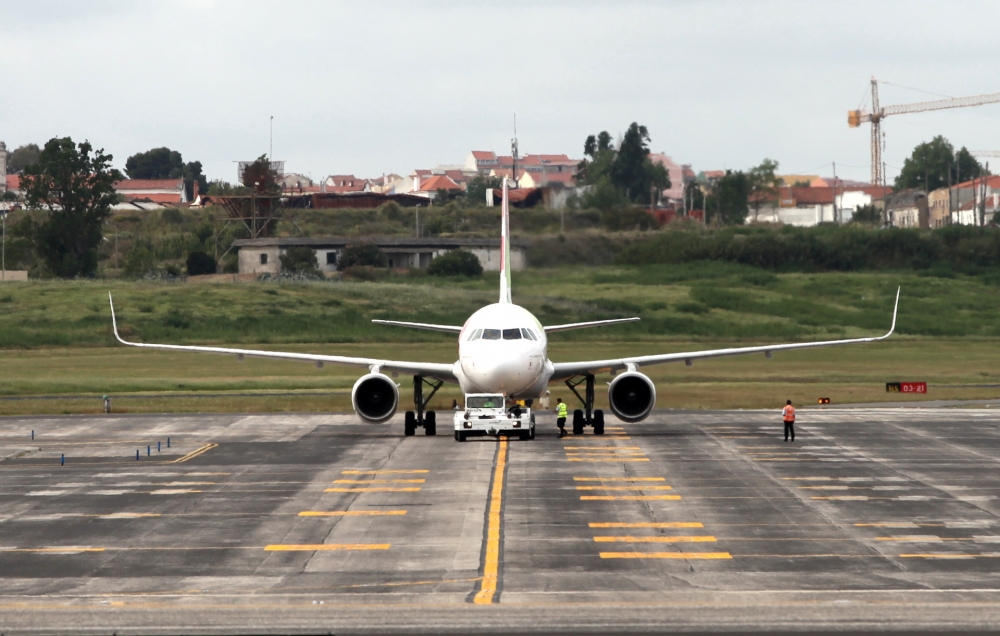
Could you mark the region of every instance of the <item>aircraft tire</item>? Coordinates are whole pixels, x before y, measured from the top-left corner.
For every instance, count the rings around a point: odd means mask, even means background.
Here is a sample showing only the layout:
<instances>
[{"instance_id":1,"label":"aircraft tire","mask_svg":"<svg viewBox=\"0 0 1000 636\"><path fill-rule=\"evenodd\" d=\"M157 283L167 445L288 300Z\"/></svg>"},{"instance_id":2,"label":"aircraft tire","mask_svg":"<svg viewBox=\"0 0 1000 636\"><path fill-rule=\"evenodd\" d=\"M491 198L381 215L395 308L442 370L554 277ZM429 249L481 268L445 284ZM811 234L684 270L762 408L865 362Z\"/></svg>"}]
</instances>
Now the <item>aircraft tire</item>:
<instances>
[{"instance_id":1,"label":"aircraft tire","mask_svg":"<svg viewBox=\"0 0 1000 636\"><path fill-rule=\"evenodd\" d=\"M580 435L584 433L584 418L583 411L579 409L573 411L573 417L572 430L574 435Z\"/></svg>"},{"instance_id":2,"label":"aircraft tire","mask_svg":"<svg viewBox=\"0 0 1000 636\"><path fill-rule=\"evenodd\" d=\"M462 431L456 431L455 433L455 437L456 441L461 442L465 442L466 440L466 433Z\"/></svg>"},{"instance_id":3,"label":"aircraft tire","mask_svg":"<svg viewBox=\"0 0 1000 636\"><path fill-rule=\"evenodd\" d=\"M593 433L596 435L603 435L605 431L604 430L604 415L603 410L598 409L594 411L593 418Z\"/></svg>"},{"instance_id":4,"label":"aircraft tire","mask_svg":"<svg viewBox=\"0 0 1000 636\"><path fill-rule=\"evenodd\" d=\"M425 431L425 435L430 436L436 435L436 413L433 411L428 411L425 415L425 420L424 425Z\"/></svg>"},{"instance_id":5,"label":"aircraft tire","mask_svg":"<svg viewBox=\"0 0 1000 636\"><path fill-rule=\"evenodd\" d=\"M404 436L414 436L416 429L416 419L414 411L406 411L404 415Z\"/></svg>"}]
</instances>

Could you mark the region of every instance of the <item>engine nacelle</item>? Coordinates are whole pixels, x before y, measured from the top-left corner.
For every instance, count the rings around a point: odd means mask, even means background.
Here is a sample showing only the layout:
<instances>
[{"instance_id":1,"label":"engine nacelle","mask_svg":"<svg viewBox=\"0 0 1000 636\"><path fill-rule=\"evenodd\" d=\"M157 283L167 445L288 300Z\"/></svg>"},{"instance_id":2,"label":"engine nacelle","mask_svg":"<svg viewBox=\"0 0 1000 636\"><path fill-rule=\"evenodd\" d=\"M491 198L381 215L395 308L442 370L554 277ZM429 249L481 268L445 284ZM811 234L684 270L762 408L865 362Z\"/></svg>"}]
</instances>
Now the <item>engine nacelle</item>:
<instances>
[{"instance_id":1,"label":"engine nacelle","mask_svg":"<svg viewBox=\"0 0 1000 636\"><path fill-rule=\"evenodd\" d=\"M352 390L352 404L355 411L362 420L368 423L382 423L392 418L396 411L399 397L397 385L386 375L379 373L370 373L358 379Z\"/></svg>"},{"instance_id":2,"label":"engine nacelle","mask_svg":"<svg viewBox=\"0 0 1000 636\"><path fill-rule=\"evenodd\" d=\"M656 404L656 393L654 384L646 375L636 372L627 372L616 377L609 386L609 402L611 411L620 419L626 422L638 422L647 418Z\"/></svg>"}]
</instances>

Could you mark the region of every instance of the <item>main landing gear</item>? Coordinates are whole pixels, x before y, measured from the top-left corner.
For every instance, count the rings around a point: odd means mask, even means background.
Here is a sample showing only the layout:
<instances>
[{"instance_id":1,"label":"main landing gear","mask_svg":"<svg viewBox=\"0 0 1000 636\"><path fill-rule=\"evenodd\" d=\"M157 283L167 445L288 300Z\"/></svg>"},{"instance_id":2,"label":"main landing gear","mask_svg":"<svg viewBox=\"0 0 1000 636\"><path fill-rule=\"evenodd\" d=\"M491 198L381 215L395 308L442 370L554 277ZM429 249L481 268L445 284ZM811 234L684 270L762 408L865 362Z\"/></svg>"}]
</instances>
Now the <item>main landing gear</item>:
<instances>
[{"instance_id":1,"label":"main landing gear","mask_svg":"<svg viewBox=\"0 0 1000 636\"><path fill-rule=\"evenodd\" d=\"M578 409L574 410L572 422L574 436L583 434L585 426L592 426L594 435L604 435L604 414L602 409L593 410L595 398L595 378L593 374L588 374L580 379L572 378L565 381L566 385L580 400L584 406L584 410ZM585 397L580 395L576 388L580 385L585 383Z\"/></svg>"},{"instance_id":2,"label":"main landing gear","mask_svg":"<svg viewBox=\"0 0 1000 636\"><path fill-rule=\"evenodd\" d=\"M436 411L424 411L427 405L443 384L440 380L428 380L422 376L416 374L413 379L415 411L406 411L404 415L404 435L409 436L415 435L417 427L424 427L425 435L430 436L436 435ZM432 388L425 400L423 396L424 384Z\"/></svg>"}]
</instances>

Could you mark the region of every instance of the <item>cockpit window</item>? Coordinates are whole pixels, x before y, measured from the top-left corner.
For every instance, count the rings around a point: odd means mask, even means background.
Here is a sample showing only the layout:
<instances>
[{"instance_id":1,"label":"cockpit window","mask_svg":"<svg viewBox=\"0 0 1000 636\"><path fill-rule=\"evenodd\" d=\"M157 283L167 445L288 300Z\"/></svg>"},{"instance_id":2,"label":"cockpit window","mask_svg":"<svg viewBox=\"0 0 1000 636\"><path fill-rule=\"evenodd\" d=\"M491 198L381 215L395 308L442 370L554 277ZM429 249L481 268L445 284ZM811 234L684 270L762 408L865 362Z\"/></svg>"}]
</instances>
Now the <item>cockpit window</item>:
<instances>
[{"instance_id":1,"label":"cockpit window","mask_svg":"<svg viewBox=\"0 0 1000 636\"><path fill-rule=\"evenodd\" d=\"M484 329L482 335L482 339L487 340L497 340L501 339L501 330L497 329Z\"/></svg>"},{"instance_id":2,"label":"cockpit window","mask_svg":"<svg viewBox=\"0 0 1000 636\"><path fill-rule=\"evenodd\" d=\"M522 337L520 328L514 328L510 329L503 329L503 340L514 340L521 339Z\"/></svg>"},{"instance_id":3,"label":"cockpit window","mask_svg":"<svg viewBox=\"0 0 1000 636\"><path fill-rule=\"evenodd\" d=\"M477 329L472 332L468 339L468 341L473 341L477 340L481 337L483 329Z\"/></svg>"},{"instance_id":4,"label":"cockpit window","mask_svg":"<svg viewBox=\"0 0 1000 636\"><path fill-rule=\"evenodd\" d=\"M535 333L530 330L526 328L521 328L521 331L524 338L531 340L537 340Z\"/></svg>"}]
</instances>

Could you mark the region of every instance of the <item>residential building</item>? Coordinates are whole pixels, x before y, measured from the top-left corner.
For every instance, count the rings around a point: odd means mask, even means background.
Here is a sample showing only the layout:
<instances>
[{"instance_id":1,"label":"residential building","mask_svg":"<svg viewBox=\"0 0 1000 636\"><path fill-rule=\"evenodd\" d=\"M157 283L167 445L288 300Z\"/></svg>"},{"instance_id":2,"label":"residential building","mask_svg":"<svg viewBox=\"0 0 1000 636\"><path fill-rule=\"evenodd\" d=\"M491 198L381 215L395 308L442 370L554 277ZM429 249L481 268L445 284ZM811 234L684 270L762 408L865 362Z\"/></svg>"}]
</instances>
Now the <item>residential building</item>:
<instances>
[{"instance_id":1,"label":"residential building","mask_svg":"<svg viewBox=\"0 0 1000 636\"><path fill-rule=\"evenodd\" d=\"M340 253L351 244L359 242L357 238L328 237L324 238L280 238L238 239L233 242L233 246L237 251L240 274L278 274L281 270L280 256L288 249L294 247L308 247L314 250L320 271L326 272L336 272ZM477 239L471 238L391 238L365 239L376 245L387 255L389 268L427 268L434 258L457 249L462 249L475 254L486 271L498 271L500 267L500 240L496 238ZM511 242L511 266L513 270L522 270L526 264L526 249L530 243L514 238Z\"/></svg>"},{"instance_id":2,"label":"residential building","mask_svg":"<svg viewBox=\"0 0 1000 636\"><path fill-rule=\"evenodd\" d=\"M690 170L690 165L680 165L673 161L672 158L663 153L651 153L648 158L654 163L658 163L662 165L666 168L671 185L669 188L661 192L661 198L670 201L680 201L683 197L685 181L684 174L685 169Z\"/></svg>"},{"instance_id":3,"label":"residential building","mask_svg":"<svg viewBox=\"0 0 1000 636\"><path fill-rule=\"evenodd\" d=\"M322 192L336 193L359 192L372 192L369 180L355 177L354 175L330 175L324 181L321 188Z\"/></svg>"},{"instance_id":4,"label":"residential building","mask_svg":"<svg viewBox=\"0 0 1000 636\"><path fill-rule=\"evenodd\" d=\"M952 224L952 188L940 188L933 191L928 194L929 221L929 226L933 229L937 229Z\"/></svg>"},{"instance_id":5,"label":"residential building","mask_svg":"<svg viewBox=\"0 0 1000 636\"><path fill-rule=\"evenodd\" d=\"M891 226L904 228L909 227L928 228L930 219L927 194L923 191L914 189L908 189L894 194L889 197L887 208L888 221Z\"/></svg>"},{"instance_id":6,"label":"residential building","mask_svg":"<svg viewBox=\"0 0 1000 636\"><path fill-rule=\"evenodd\" d=\"M317 192L321 191L321 187L314 183L312 179L301 174L293 173L288 173L280 176L279 182L284 193L292 193Z\"/></svg>"},{"instance_id":7,"label":"residential building","mask_svg":"<svg viewBox=\"0 0 1000 636\"><path fill-rule=\"evenodd\" d=\"M850 223L857 208L878 202L891 190L887 188L868 186L850 188L843 190L839 187L779 187L776 201L771 201L761 206L755 221L777 223L799 226L811 226L825 222ZM752 210L747 222L754 220Z\"/></svg>"},{"instance_id":8,"label":"residential building","mask_svg":"<svg viewBox=\"0 0 1000 636\"><path fill-rule=\"evenodd\" d=\"M419 189L416 189L413 193L427 198L432 201L436 198L438 190L463 190L463 188L448 176L444 175L434 175L426 179L419 181ZM418 181L414 180L415 188L417 185Z\"/></svg>"},{"instance_id":9,"label":"residential building","mask_svg":"<svg viewBox=\"0 0 1000 636\"><path fill-rule=\"evenodd\" d=\"M188 199L183 179L125 179L115 183L114 186L118 195L127 201L136 200L165 204L187 203Z\"/></svg>"},{"instance_id":10,"label":"residential building","mask_svg":"<svg viewBox=\"0 0 1000 636\"><path fill-rule=\"evenodd\" d=\"M497 155L491 151L471 151L466 160L464 168L471 171L474 171L482 175L487 175L494 168L499 166Z\"/></svg>"},{"instance_id":11,"label":"residential building","mask_svg":"<svg viewBox=\"0 0 1000 636\"><path fill-rule=\"evenodd\" d=\"M984 223L990 223L992 216L990 211L991 200L995 195L1000 194L1000 176L994 175L963 182L951 188L950 198L951 224L972 225L979 225L984 201L987 209ZM978 207L979 213L975 213Z\"/></svg>"}]
</instances>

